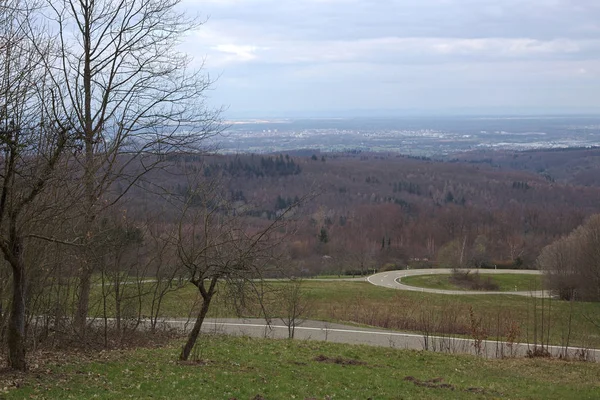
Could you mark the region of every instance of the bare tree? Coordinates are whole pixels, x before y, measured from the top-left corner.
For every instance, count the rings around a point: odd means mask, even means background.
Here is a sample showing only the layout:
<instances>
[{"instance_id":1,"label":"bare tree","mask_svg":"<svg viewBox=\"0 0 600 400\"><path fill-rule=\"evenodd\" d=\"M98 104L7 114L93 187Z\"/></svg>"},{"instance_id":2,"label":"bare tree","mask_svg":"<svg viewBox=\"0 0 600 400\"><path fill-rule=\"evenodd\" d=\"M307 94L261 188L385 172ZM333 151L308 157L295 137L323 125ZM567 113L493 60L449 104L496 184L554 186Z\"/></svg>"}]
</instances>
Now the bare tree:
<instances>
[{"instance_id":1,"label":"bare tree","mask_svg":"<svg viewBox=\"0 0 600 400\"><path fill-rule=\"evenodd\" d=\"M570 299L574 297L578 300L596 301L600 300L600 214L596 214L587 219L584 223L568 235L545 247L538 258L537 263L545 272L549 288L556 291L562 299Z\"/></svg>"},{"instance_id":2,"label":"bare tree","mask_svg":"<svg viewBox=\"0 0 600 400\"><path fill-rule=\"evenodd\" d=\"M287 224L286 217L297 204L292 205L274 220L268 221L263 227L251 227L244 223L221 192L219 180L193 185L182 207L176 242L179 261L185 269L190 282L197 288L202 298L202 303L194 324L180 355L180 360L187 360L196 342L212 301L221 281L230 289L240 289L239 295L245 294L245 287L242 283L248 283L260 300L261 295L260 291L261 283L266 275L278 269L277 248L292 230L282 228ZM228 291L227 296L234 295Z\"/></svg>"},{"instance_id":3,"label":"bare tree","mask_svg":"<svg viewBox=\"0 0 600 400\"><path fill-rule=\"evenodd\" d=\"M292 340L295 336L295 328L303 322L307 312L310 308L310 304L307 298L307 294L303 287L303 279L298 277L293 277L287 282L283 283L279 293L278 299L281 303L283 308L283 313L281 317L282 322L288 329L288 337Z\"/></svg>"},{"instance_id":4,"label":"bare tree","mask_svg":"<svg viewBox=\"0 0 600 400\"><path fill-rule=\"evenodd\" d=\"M75 316L75 326L84 335L90 292L90 281L94 268L87 246L95 240L97 217L117 201L148 172L166 160L169 153L197 149L199 141L218 131L218 110L209 110L205 105L204 96L212 81L200 69L190 69L191 59L176 48L184 36L201 24L178 9L180 0L46 0L50 26L57 30L59 62L48 65L55 81L66 82L60 86L61 103L58 112L73 117L66 123L75 130L81 149L74 154L80 166L82 198L79 211L85 220L81 225L81 235L85 245L81 257L80 287ZM110 193L116 179L124 189L117 193Z\"/></svg>"},{"instance_id":5,"label":"bare tree","mask_svg":"<svg viewBox=\"0 0 600 400\"><path fill-rule=\"evenodd\" d=\"M540 254L537 260L539 267L544 271L546 283L550 289L555 290L561 299L569 300L573 298L577 285L576 269L577 247L580 245L575 241L573 237L564 237L545 247Z\"/></svg>"},{"instance_id":6,"label":"bare tree","mask_svg":"<svg viewBox=\"0 0 600 400\"><path fill-rule=\"evenodd\" d=\"M2 169L0 175L0 249L10 268L12 276L12 293L7 335L9 367L19 370L26 370L25 347L25 331L27 288L27 250L30 242L41 238L39 233L56 222L56 216L62 203L56 201L61 189L60 178L56 172L58 166L65 167L67 173L65 156L68 152L71 141L69 125L52 117L61 117L59 112L50 112L56 104L56 93L48 82L46 66L49 62L49 42L40 35L32 36L35 32L26 27L33 23L32 6L24 1L14 0L0 5L0 66L3 70L0 82L0 160Z\"/></svg>"},{"instance_id":7,"label":"bare tree","mask_svg":"<svg viewBox=\"0 0 600 400\"><path fill-rule=\"evenodd\" d=\"M133 327L137 327L140 319L139 312L133 312L132 307L136 300L140 303L144 293L138 284L143 278L143 268L146 256L143 248L144 238L144 229L133 220L127 217L127 211L123 210L117 215L113 215L111 219L103 218L103 229L97 240L92 247L95 251L94 259L99 270L101 279L100 283L102 295L102 315L104 319L105 345L107 347L108 318L109 314L108 305L114 305L115 328L121 341L126 330L130 328L126 322L127 319L131 320L133 316L137 317L134 321Z\"/></svg>"},{"instance_id":8,"label":"bare tree","mask_svg":"<svg viewBox=\"0 0 600 400\"><path fill-rule=\"evenodd\" d=\"M177 261L176 252L167 229L157 227L159 226L156 215L149 224L148 222L147 234L150 257L147 261L149 271L153 281L148 286L150 297L150 324L152 332L156 331L159 320L162 315L162 308L165 297L171 292L178 290L185 286L187 283L185 272Z\"/></svg>"}]
</instances>

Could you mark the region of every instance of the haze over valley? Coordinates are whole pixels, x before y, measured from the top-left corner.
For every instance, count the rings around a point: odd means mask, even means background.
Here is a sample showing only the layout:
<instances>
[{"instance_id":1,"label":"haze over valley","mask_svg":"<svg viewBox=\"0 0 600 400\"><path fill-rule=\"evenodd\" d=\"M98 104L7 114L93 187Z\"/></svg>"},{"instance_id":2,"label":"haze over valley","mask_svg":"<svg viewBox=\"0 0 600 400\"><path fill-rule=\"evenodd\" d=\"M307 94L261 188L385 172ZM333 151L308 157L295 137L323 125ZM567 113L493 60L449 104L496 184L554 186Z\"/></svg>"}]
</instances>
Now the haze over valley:
<instances>
[{"instance_id":1,"label":"haze over valley","mask_svg":"<svg viewBox=\"0 0 600 400\"><path fill-rule=\"evenodd\" d=\"M373 152L394 152L417 156L439 157L465 151L556 149L575 147L591 147L600 145L600 116L507 116L441 117L431 116L392 118L282 119L225 121L226 131L214 139L220 153L272 153L303 149L326 152L334 152L354 150Z\"/></svg>"}]
</instances>

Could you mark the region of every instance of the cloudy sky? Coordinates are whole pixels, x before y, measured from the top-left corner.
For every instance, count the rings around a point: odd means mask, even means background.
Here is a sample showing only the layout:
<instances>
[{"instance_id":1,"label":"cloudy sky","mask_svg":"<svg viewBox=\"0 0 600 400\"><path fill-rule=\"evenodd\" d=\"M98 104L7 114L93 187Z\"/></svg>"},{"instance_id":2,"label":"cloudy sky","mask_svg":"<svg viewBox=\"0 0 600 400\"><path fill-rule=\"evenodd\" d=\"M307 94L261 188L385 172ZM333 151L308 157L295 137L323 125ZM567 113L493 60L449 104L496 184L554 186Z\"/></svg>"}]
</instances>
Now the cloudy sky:
<instances>
[{"instance_id":1,"label":"cloudy sky","mask_svg":"<svg viewBox=\"0 0 600 400\"><path fill-rule=\"evenodd\" d=\"M209 18L207 22L186 41L185 50L194 55L197 62L205 60L207 72L218 79L211 96L211 102L228 106L227 116L231 117L387 115L410 113L444 114L461 113L600 112L600 0L187 0L183 4L189 11Z\"/></svg>"}]
</instances>

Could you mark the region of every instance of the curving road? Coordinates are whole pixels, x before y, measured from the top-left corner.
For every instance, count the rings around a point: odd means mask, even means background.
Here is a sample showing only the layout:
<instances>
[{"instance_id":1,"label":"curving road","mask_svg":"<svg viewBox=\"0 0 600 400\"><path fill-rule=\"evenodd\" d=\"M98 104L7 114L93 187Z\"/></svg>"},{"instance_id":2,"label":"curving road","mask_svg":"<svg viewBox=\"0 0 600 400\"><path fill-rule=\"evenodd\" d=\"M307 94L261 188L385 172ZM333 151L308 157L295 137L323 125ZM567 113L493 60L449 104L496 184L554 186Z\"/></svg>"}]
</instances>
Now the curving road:
<instances>
[{"instance_id":1,"label":"curving road","mask_svg":"<svg viewBox=\"0 0 600 400\"><path fill-rule=\"evenodd\" d=\"M540 297L550 297L549 292L540 290L536 291L477 291L455 290L448 290L424 288L406 285L401 282L402 278L410 276L441 274L451 274L453 269L416 269L410 270L389 271L375 274L368 277L367 281L373 285L402 290L416 291L420 292L453 295L514 295ZM480 274L510 274L537 275L541 274L541 271L535 270L502 270L481 269L477 270Z\"/></svg>"},{"instance_id":2,"label":"curving road","mask_svg":"<svg viewBox=\"0 0 600 400\"><path fill-rule=\"evenodd\" d=\"M317 321L306 320L296 326L295 338L302 340L312 340L351 344L357 344L388 347L403 349L426 350L453 353L476 354L472 339L428 335L371 328L367 328ZM261 337L277 339L288 338L287 327L278 320L274 320L268 325L264 319L207 319L203 325L202 331L206 333L219 333L231 335ZM481 356L492 358L501 358L507 356L525 356L528 350L534 348L535 344L521 343L508 344L491 340L483 340ZM565 354L576 359L579 354L587 354L590 361L600 362L600 349L585 349L574 347L548 346L547 349L555 358ZM170 319L162 322L165 327L178 329L184 332L189 332L194 321L179 319Z\"/></svg>"}]
</instances>

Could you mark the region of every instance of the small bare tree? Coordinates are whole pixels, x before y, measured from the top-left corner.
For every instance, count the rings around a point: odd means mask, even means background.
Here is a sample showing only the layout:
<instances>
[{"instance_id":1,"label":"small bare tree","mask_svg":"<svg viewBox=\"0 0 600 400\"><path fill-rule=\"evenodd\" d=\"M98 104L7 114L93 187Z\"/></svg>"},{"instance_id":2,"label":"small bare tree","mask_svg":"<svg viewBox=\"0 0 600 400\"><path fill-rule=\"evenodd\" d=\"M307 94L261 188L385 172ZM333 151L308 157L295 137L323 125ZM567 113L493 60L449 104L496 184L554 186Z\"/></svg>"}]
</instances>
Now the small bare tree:
<instances>
[{"instance_id":1,"label":"small bare tree","mask_svg":"<svg viewBox=\"0 0 600 400\"><path fill-rule=\"evenodd\" d=\"M279 291L279 295L277 299L283 307L281 319L283 323L288 329L288 338L293 339L295 336L296 327L304 322L306 315L310 308L310 304L308 300L306 291L303 287L303 279L298 277L293 277L288 282L282 283L282 287Z\"/></svg>"},{"instance_id":2,"label":"small bare tree","mask_svg":"<svg viewBox=\"0 0 600 400\"><path fill-rule=\"evenodd\" d=\"M181 352L180 359L186 361L195 345L205 319L220 282L229 289L240 288L240 294L227 290L227 296L245 294L245 282L258 291L265 276L277 269L278 247L292 230L282 229L287 223L286 217L296 204L284 211L274 220L268 221L263 227L250 227L238 215L221 192L220 182L218 180L194 185L187 195L182 207L176 242L179 261L185 269L190 282L197 288L202 298L202 302L193 327ZM262 293L256 293L260 299Z\"/></svg>"},{"instance_id":3,"label":"small bare tree","mask_svg":"<svg viewBox=\"0 0 600 400\"><path fill-rule=\"evenodd\" d=\"M170 230L173 227L169 224L161 224L159 215L153 215L148 218L146 232L148 251L149 256L146 261L147 265L146 270L152 281L145 283L148 289L150 306L150 321L151 331L155 332L162 314L162 308L165 298L168 294L184 287L187 283L185 272L178 261Z\"/></svg>"}]
</instances>

